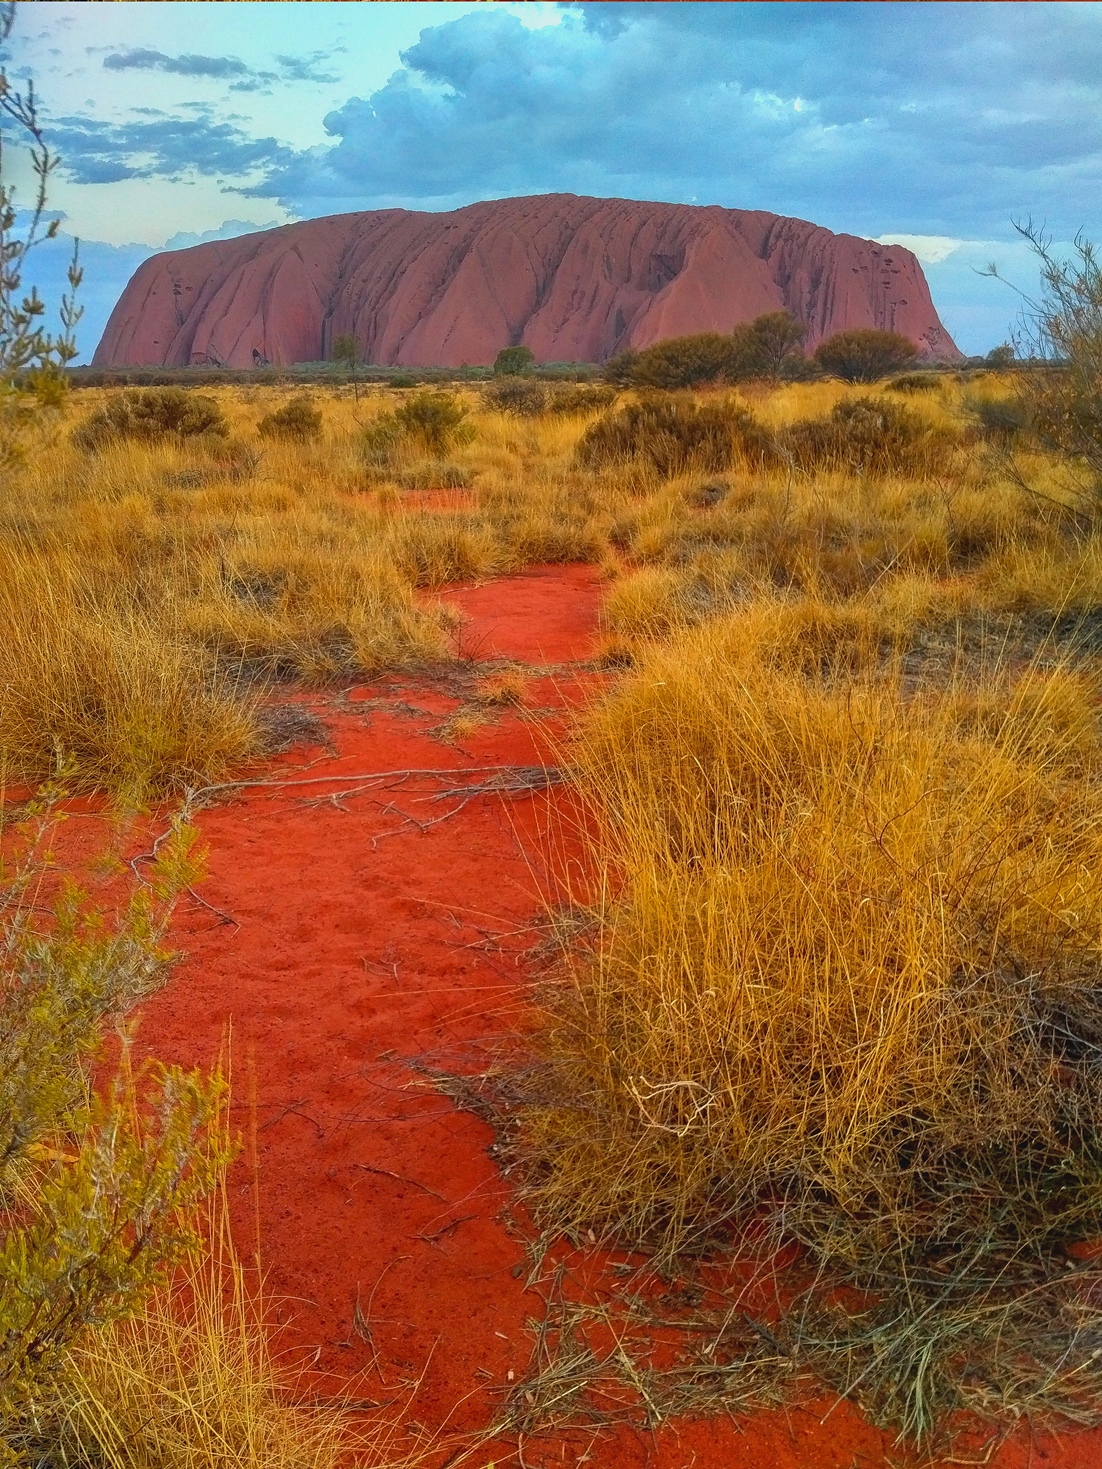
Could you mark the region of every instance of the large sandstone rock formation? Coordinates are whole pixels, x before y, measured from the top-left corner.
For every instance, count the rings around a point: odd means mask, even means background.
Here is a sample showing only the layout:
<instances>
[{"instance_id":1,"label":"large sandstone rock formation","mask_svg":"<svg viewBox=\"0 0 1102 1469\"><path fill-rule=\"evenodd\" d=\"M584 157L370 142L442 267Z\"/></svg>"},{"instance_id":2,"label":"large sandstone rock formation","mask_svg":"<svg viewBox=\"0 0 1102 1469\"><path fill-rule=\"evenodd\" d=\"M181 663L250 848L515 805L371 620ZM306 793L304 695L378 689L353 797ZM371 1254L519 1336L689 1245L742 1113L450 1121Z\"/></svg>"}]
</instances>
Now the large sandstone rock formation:
<instances>
[{"instance_id":1,"label":"large sandstone rock formation","mask_svg":"<svg viewBox=\"0 0 1102 1469\"><path fill-rule=\"evenodd\" d=\"M786 307L808 326L807 349L840 329L874 327L902 332L929 358L956 359L960 354L937 317L921 267L910 252L760 211L550 195L478 203L449 213L424 213L393 209L331 216L154 256L138 268L112 313L93 362L103 366L217 364L238 367L325 359L337 334L352 332L370 364L418 366L490 363L504 345L524 343L540 361L601 361L628 347L641 348L663 338L708 330L726 331L763 312Z\"/></svg>"}]
</instances>

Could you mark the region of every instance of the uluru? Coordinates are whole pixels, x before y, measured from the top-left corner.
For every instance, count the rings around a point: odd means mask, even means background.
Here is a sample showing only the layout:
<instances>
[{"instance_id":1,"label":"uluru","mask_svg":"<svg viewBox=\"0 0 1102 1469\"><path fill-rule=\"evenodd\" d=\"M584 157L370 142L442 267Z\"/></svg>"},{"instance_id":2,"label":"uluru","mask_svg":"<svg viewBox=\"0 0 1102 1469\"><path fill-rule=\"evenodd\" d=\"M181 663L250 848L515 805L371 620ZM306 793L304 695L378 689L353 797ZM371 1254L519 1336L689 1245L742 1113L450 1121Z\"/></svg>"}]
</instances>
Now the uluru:
<instances>
[{"instance_id":1,"label":"uluru","mask_svg":"<svg viewBox=\"0 0 1102 1469\"><path fill-rule=\"evenodd\" d=\"M483 202L440 214L389 208L324 217L153 256L139 267L116 304L94 357L96 366L281 365L326 359L338 334L353 333L366 362L386 366L489 364L504 345L526 344L539 361L600 362L627 348L642 348L664 338L705 331L726 331L764 312L786 308L806 325L808 350L840 330L868 327L899 332L913 341L924 359L956 360L961 355L939 319L920 264L912 252L763 211L552 194Z\"/></svg>"}]
</instances>

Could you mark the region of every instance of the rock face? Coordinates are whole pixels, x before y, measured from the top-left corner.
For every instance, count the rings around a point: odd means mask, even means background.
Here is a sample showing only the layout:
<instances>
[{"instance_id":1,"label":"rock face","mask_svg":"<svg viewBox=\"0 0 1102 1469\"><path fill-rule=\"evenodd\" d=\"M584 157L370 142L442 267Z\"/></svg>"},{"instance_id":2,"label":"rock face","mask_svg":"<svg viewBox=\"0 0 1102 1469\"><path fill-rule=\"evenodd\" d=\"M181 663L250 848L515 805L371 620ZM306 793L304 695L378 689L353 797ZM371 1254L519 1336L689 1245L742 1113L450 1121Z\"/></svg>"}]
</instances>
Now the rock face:
<instances>
[{"instance_id":1,"label":"rock face","mask_svg":"<svg viewBox=\"0 0 1102 1469\"><path fill-rule=\"evenodd\" d=\"M863 326L898 331L914 341L923 357L956 360L960 354L937 316L920 264L910 252L760 211L552 195L482 202L446 214L385 210L331 216L155 256L139 266L112 313L93 363L104 366L213 364L237 367L327 359L336 335L354 333L367 363L410 366L487 364L504 345L526 344L540 361L602 361L629 347L641 348L663 338L710 330L727 331L765 311L787 308L807 325L807 350L837 331Z\"/></svg>"}]
</instances>

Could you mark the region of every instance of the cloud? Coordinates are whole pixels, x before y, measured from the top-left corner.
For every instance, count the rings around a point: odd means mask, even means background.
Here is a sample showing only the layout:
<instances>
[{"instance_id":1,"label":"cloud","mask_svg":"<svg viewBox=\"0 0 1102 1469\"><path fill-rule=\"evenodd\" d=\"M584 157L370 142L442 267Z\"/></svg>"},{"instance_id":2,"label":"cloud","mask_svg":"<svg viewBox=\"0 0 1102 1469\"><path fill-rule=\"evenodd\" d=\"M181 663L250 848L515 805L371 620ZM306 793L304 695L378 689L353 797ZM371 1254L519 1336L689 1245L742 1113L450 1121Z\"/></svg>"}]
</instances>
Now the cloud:
<instances>
[{"instance_id":1,"label":"cloud","mask_svg":"<svg viewBox=\"0 0 1102 1469\"><path fill-rule=\"evenodd\" d=\"M103 68L116 71L129 70L158 71L194 77L206 77L224 79L252 75L251 69L241 60L231 57L214 57L190 54L173 57L152 49L142 48L108 55L103 60Z\"/></svg>"},{"instance_id":2,"label":"cloud","mask_svg":"<svg viewBox=\"0 0 1102 1469\"><path fill-rule=\"evenodd\" d=\"M51 143L61 157L63 172L76 183L108 183L130 178L165 177L175 179L195 174L240 181L260 170L269 172L298 158L294 151L271 137L253 138L232 117L219 118L201 106L184 118L146 109L128 121L118 123L77 116L58 118L50 127Z\"/></svg>"},{"instance_id":3,"label":"cloud","mask_svg":"<svg viewBox=\"0 0 1102 1469\"><path fill-rule=\"evenodd\" d=\"M275 228L280 222L276 220L271 220L264 224L236 219L225 220L218 228L199 233L191 232L178 232L166 241L164 246L164 250L178 250L213 241L236 238L244 234Z\"/></svg>"},{"instance_id":4,"label":"cloud","mask_svg":"<svg viewBox=\"0 0 1102 1469\"><path fill-rule=\"evenodd\" d=\"M1102 7L887 3L875 5L680 4L574 6L557 25L533 30L504 8L490 7L425 30L382 89L349 100L325 119L333 144L280 163L259 186L298 211L313 212L315 199L352 206L404 201L440 207L481 197L552 190L707 201L801 215L841 228L881 232L889 219L907 233L966 237L988 232L1022 210L1067 217L1067 227L1093 223L1102 191Z\"/></svg>"},{"instance_id":5,"label":"cloud","mask_svg":"<svg viewBox=\"0 0 1102 1469\"><path fill-rule=\"evenodd\" d=\"M939 264L966 244L977 243L949 237L900 233L888 233L876 237L878 244L899 244L911 251L923 264Z\"/></svg>"},{"instance_id":6,"label":"cloud","mask_svg":"<svg viewBox=\"0 0 1102 1469\"><path fill-rule=\"evenodd\" d=\"M271 91L273 83L284 82L332 83L338 79L336 75L322 70L321 63L327 59L329 53L320 50L303 57L278 55L274 58L276 70L268 70L251 67L237 57L188 54L173 56L151 48L138 48L126 51L114 52L104 57L102 64L105 69L116 71L155 71L197 78L206 78L230 81L230 91L242 92Z\"/></svg>"}]
</instances>

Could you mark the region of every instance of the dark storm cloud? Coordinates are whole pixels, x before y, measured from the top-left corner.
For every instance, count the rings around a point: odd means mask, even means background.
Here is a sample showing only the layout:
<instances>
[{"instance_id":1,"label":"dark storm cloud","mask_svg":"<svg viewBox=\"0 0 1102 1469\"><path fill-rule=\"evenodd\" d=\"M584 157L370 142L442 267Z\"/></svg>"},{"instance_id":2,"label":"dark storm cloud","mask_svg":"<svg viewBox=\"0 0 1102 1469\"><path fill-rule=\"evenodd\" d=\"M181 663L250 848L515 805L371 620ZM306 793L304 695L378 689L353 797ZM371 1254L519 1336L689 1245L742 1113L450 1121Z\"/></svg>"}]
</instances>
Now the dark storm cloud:
<instances>
[{"instance_id":1,"label":"dark storm cloud","mask_svg":"<svg viewBox=\"0 0 1102 1469\"><path fill-rule=\"evenodd\" d=\"M348 102L325 119L335 145L282 161L255 190L311 214L316 200L368 204L382 200L450 204L477 197L556 189L770 208L861 231L892 226L933 233L972 233L1004 225L1008 214L1031 210L1068 229L1097 219L1102 182L1102 6L1071 4L1032 6L997 3L924 5L614 4L570 8L561 25L530 30L508 11L489 9L425 30L384 88Z\"/></svg>"}]
</instances>

